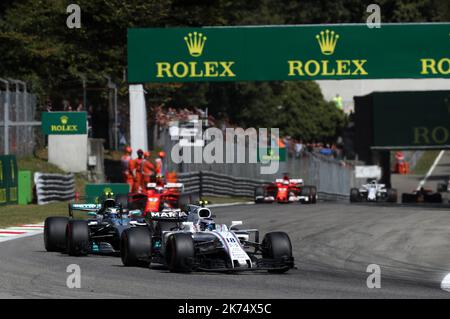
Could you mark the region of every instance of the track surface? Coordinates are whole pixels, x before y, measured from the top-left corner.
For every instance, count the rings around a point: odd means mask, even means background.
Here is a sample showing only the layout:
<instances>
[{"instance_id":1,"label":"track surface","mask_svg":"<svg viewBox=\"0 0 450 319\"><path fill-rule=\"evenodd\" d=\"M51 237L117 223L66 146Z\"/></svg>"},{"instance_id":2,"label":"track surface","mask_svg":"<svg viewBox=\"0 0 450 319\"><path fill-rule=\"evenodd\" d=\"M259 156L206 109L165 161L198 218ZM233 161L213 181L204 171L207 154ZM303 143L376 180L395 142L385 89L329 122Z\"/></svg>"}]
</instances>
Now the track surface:
<instances>
[{"instance_id":1,"label":"track surface","mask_svg":"<svg viewBox=\"0 0 450 319\"><path fill-rule=\"evenodd\" d=\"M267 273L218 274L204 273L173 274L160 267L151 269L123 267L119 258L106 256L70 257L62 254L45 252L41 235L0 243L0 298L120 298L124 297L143 298L432 298L449 298L450 294L440 289L440 282L450 269L450 211L420 207L381 206L338 203L319 203L315 205L249 205L215 208L216 221L228 223L232 220L243 220L245 226L260 228L261 236L268 231L284 230L291 236L297 268L281 276ZM70 289L66 287L66 266L76 263L81 267L81 289ZM366 267L374 263L381 266L381 289L368 289L366 285Z\"/></svg>"}]
</instances>

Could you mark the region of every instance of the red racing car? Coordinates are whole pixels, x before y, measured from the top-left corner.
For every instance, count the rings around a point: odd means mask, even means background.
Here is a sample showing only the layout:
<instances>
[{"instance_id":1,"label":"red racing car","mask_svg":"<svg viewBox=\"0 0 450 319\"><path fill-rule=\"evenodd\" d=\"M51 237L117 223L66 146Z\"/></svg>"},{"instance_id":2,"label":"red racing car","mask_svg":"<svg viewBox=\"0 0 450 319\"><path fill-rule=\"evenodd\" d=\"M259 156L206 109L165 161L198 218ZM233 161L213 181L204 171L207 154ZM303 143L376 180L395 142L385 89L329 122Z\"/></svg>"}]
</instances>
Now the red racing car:
<instances>
[{"instance_id":1,"label":"red racing car","mask_svg":"<svg viewBox=\"0 0 450 319\"><path fill-rule=\"evenodd\" d=\"M170 209L181 208L183 205L197 201L199 196L183 194L184 185L181 183L164 183L164 179L157 179L157 182L147 183L145 192L137 193L130 193L124 196L120 201L122 205L130 210L134 210L138 209L142 211L144 217L150 212L159 212L165 209Z\"/></svg>"},{"instance_id":2,"label":"red racing car","mask_svg":"<svg viewBox=\"0 0 450 319\"><path fill-rule=\"evenodd\" d=\"M286 177L282 179L278 179L273 183L268 184L256 187L254 198L255 203L271 203L275 201L279 203L287 203L298 202L308 204L315 204L317 200L317 191L315 186L306 186L302 179L290 179Z\"/></svg>"}]
</instances>

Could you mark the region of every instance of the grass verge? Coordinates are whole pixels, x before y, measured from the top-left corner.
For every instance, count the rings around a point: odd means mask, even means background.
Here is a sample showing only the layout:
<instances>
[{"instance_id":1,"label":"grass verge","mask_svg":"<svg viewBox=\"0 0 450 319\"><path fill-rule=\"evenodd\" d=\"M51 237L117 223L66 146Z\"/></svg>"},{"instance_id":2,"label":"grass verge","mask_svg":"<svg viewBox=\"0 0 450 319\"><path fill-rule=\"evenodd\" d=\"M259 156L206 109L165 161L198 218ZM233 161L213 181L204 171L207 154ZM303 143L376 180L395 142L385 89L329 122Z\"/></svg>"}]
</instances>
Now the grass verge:
<instances>
[{"instance_id":1,"label":"grass verge","mask_svg":"<svg viewBox=\"0 0 450 319\"><path fill-rule=\"evenodd\" d=\"M12 205L4 206L0 207L0 227L2 228L11 226L15 226L25 224L32 224L39 223L44 221L46 217L51 216L68 216L67 202L60 202L44 205Z\"/></svg>"},{"instance_id":2,"label":"grass verge","mask_svg":"<svg viewBox=\"0 0 450 319\"><path fill-rule=\"evenodd\" d=\"M428 150L424 152L422 156L418 161L412 172L412 174L417 175L425 175L428 171L431 166L438 155L440 151L438 150Z\"/></svg>"}]
</instances>

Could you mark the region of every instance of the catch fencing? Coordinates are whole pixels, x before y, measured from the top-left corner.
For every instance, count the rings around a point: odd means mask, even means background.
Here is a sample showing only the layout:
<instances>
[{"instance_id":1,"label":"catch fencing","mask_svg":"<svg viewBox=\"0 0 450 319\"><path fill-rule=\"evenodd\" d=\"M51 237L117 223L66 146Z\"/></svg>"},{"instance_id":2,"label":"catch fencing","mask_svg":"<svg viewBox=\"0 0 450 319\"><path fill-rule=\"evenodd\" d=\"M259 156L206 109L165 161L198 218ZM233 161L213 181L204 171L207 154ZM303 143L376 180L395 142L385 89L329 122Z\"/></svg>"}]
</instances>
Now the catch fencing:
<instances>
[{"instance_id":1,"label":"catch fencing","mask_svg":"<svg viewBox=\"0 0 450 319\"><path fill-rule=\"evenodd\" d=\"M26 87L20 92L17 82L9 81L7 90L0 92L0 155L13 154L19 157L31 155L34 151L38 135L42 139L40 135L39 122L35 121L37 100L36 95L30 93L26 91ZM12 88L15 82L16 87L16 91L9 91L9 84ZM20 81L18 83L24 83Z\"/></svg>"},{"instance_id":2,"label":"catch fencing","mask_svg":"<svg viewBox=\"0 0 450 319\"><path fill-rule=\"evenodd\" d=\"M261 168L268 164L258 163L224 163L181 163L177 164L169 159L166 164L167 171L177 172L181 182L185 183L186 191L201 191L203 195L218 195L253 196L255 187L264 183L273 182L276 178L280 178L286 173L292 178L302 178L306 185L315 185L317 189L319 198L327 200L348 200L350 188L359 186L362 181L355 178L354 165L347 162L304 151L297 157L289 155L284 162L279 162L279 169L273 174L262 174ZM162 148L170 159L172 149L178 141L171 140L168 129L163 128L159 132L155 145Z\"/></svg>"}]
</instances>

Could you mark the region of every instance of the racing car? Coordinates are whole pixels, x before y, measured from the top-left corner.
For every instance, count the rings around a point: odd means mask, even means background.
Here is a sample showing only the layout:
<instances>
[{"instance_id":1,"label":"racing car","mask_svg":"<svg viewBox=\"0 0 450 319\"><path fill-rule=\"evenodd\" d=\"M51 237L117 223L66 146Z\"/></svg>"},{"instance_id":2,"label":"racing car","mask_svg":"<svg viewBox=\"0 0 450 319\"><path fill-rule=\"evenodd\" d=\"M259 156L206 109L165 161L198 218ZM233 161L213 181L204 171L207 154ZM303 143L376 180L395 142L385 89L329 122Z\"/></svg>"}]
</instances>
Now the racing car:
<instances>
[{"instance_id":1,"label":"racing car","mask_svg":"<svg viewBox=\"0 0 450 319\"><path fill-rule=\"evenodd\" d=\"M160 212L153 212L148 215L149 228L142 227L130 228L123 232L121 238L121 259L125 266L148 266L152 263L165 265L172 272L211 271L223 271L227 272L240 271L265 270L276 273L283 273L294 267L291 242L288 235L283 232L271 232L266 234L260 244L259 239L259 231L255 229L240 230L236 228L243 221L232 221L230 226L223 224L216 224L209 208L189 204L186 212L179 209L167 209Z\"/></svg>"},{"instance_id":2,"label":"racing car","mask_svg":"<svg viewBox=\"0 0 450 319\"><path fill-rule=\"evenodd\" d=\"M431 191L422 187L418 190L415 190L411 193L403 193L402 196L402 203L441 203L443 202L442 195L441 193Z\"/></svg>"},{"instance_id":3,"label":"racing car","mask_svg":"<svg viewBox=\"0 0 450 319\"><path fill-rule=\"evenodd\" d=\"M46 250L50 252L64 252L74 256L86 255L90 253L117 253L120 248L120 236L125 229L132 227L147 226L140 210L132 211L126 210L111 197L107 197L101 200L101 204L89 203L84 204L74 203L69 203L69 217L64 217L58 216L46 218L44 225L44 242ZM87 213L87 219L79 219L74 217L74 211L82 211Z\"/></svg>"},{"instance_id":4,"label":"racing car","mask_svg":"<svg viewBox=\"0 0 450 319\"><path fill-rule=\"evenodd\" d=\"M315 204L317 201L317 191L315 186L305 186L303 179L290 179L286 176L282 179L278 179L273 183L268 184L261 186L255 187L254 198L255 203L271 203L275 202L282 203L287 203L298 202L308 204Z\"/></svg>"},{"instance_id":5,"label":"racing car","mask_svg":"<svg viewBox=\"0 0 450 319\"><path fill-rule=\"evenodd\" d=\"M446 181L442 183L438 183L437 188L437 192L450 192L450 176Z\"/></svg>"},{"instance_id":6,"label":"racing car","mask_svg":"<svg viewBox=\"0 0 450 319\"><path fill-rule=\"evenodd\" d=\"M352 188L350 191L350 202L360 202L364 201L371 202L380 202L380 201L397 203L397 193L396 189L390 188L386 188L385 184L378 183L376 180L372 180L368 183L363 185L359 188Z\"/></svg>"},{"instance_id":7,"label":"racing car","mask_svg":"<svg viewBox=\"0 0 450 319\"><path fill-rule=\"evenodd\" d=\"M161 209L174 208L179 208L188 203L192 203L198 200L200 198L196 194L188 195L183 193L184 186L182 183L170 182L166 183L163 177L158 177L155 182L147 183L145 191L141 193L130 193L127 195L120 195L119 200L123 207L133 210L142 210L144 218L149 212L155 212L163 210Z\"/></svg>"}]
</instances>

